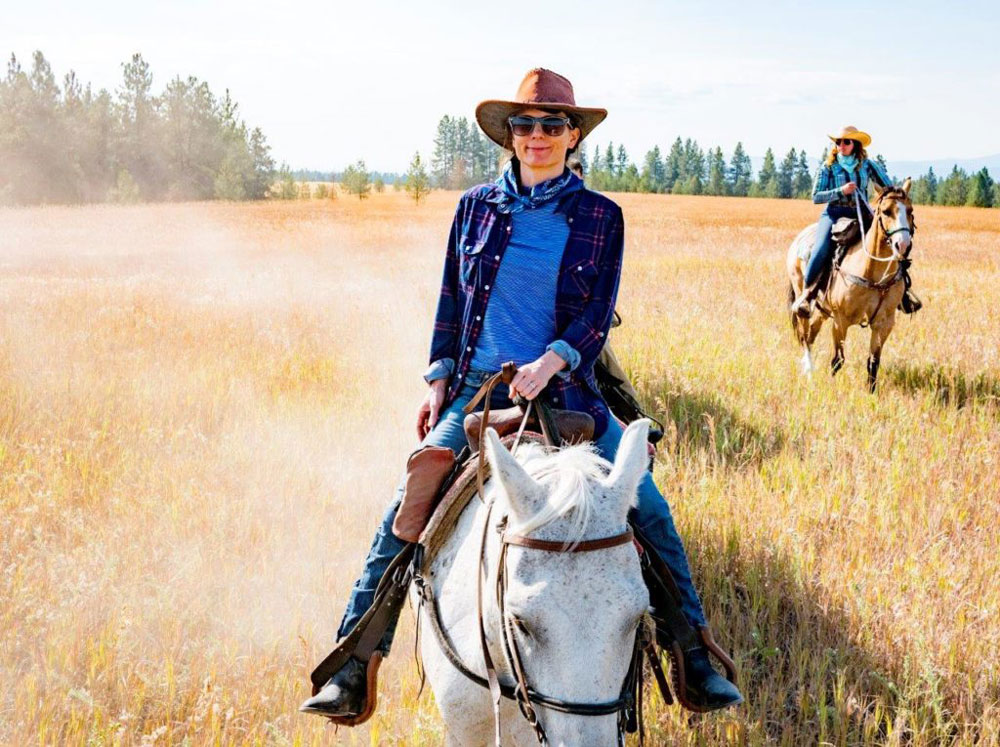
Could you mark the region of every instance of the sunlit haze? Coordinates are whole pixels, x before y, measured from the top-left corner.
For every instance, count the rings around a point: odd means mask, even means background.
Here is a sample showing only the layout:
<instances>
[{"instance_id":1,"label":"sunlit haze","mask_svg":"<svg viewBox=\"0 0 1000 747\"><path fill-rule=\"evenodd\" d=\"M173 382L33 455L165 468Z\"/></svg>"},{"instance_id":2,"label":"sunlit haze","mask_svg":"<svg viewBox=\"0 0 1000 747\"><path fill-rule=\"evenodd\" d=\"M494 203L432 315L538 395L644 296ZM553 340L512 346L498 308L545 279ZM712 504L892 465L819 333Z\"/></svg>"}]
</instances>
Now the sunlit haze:
<instances>
[{"instance_id":1,"label":"sunlit haze","mask_svg":"<svg viewBox=\"0 0 1000 747\"><path fill-rule=\"evenodd\" d=\"M59 77L72 67L83 80L114 90L120 83L120 63L139 50L150 63L156 92L174 75L197 75L219 93L229 87L248 122L263 127L277 158L297 167L338 168L361 156L376 170L403 170L415 149L429 155L437 121L443 113L471 116L479 99L511 96L526 69L544 65L573 80L579 104L607 106L611 114L589 143L624 143L635 161L653 144L668 145L678 134L729 151L739 139L753 155L796 147L818 152L825 132L851 122L873 133L875 148L890 160L975 157L1000 151L994 127L1000 107L990 92L1000 88L996 32L999 14L995 3L845 3L836 4L721 2L694 5L670 2L553 2L506 6L452 2L299 2L287 7L271 2L181 2L141 4L103 1L88 4L20 3L5 9L0 49L26 63L34 49L42 49Z\"/></svg>"}]
</instances>

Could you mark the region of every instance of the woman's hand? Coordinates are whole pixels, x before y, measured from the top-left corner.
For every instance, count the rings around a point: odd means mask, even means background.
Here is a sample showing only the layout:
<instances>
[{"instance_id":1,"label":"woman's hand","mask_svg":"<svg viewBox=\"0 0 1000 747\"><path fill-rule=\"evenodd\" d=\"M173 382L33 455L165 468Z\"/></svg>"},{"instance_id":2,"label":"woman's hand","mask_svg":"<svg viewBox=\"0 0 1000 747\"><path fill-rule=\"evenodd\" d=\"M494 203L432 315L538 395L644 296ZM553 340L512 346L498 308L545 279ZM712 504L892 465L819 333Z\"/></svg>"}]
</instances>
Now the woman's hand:
<instances>
[{"instance_id":1,"label":"woman's hand","mask_svg":"<svg viewBox=\"0 0 1000 747\"><path fill-rule=\"evenodd\" d=\"M445 396L447 388L447 379L437 379L430 383L426 396L419 406L417 416L417 431L419 440L423 440L430 431L437 423Z\"/></svg>"},{"instance_id":2,"label":"woman's hand","mask_svg":"<svg viewBox=\"0 0 1000 747\"><path fill-rule=\"evenodd\" d=\"M510 386L511 396L519 394L529 401L534 399L545 387L553 375L566 366L566 361L557 354L550 350L534 361L519 368Z\"/></svg>"},{"instance_id":3,"label":"woman's hand","mask_svg":"<svg viewBox=\"0 0 1000 747\"><path fill-rule=\"evenodd\" d=\"M848 181L841 189L844 195L850 195L854 193L857 189L857 185L852 181Z\"/></svg>"}]
</instances>

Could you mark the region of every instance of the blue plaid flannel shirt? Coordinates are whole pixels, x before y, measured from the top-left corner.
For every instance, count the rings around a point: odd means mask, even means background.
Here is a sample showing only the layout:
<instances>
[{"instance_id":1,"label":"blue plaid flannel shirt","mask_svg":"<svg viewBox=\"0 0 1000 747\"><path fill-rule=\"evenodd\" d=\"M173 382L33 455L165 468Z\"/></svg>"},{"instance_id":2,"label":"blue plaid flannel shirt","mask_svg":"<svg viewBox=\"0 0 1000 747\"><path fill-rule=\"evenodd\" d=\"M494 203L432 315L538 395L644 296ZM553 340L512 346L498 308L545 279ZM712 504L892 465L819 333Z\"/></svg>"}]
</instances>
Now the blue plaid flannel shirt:
<instances>
[{"instance_id":1,"label":"blue plaid flannel shirt","mask_svg":"<svg viewBox=\"0 0 1000 747\"><path fill-rule=\"evenodd\" d=\"M831 166L821 165L817 173L813 193L813 200L815 204L828 203L845 207L854 207L853 197L843 194L842 189L851 179L850 175L836 160ZM873 181L883 188L890 186L892 182L877 161L870 159L865 159L858 170L859 187L861 196L867 198L869 182Z\"/></svg>"},{"instance_id":2,"label":"blue plaid flannel shirt","mask_svg":"<svg viewBox=\"0 0 1000 747\"><path fill-rule=\"evenodd\" d=\"M624 223L620 207L605 196L583 189L561 198L556 212L565 215L570 231L558 275L555 305L557 336L579 353L580 361L566 377L553 376L543 394L555 407L590 413L595 419L595 438L605 431L610 413L597 387L593 367L608 335L619 284L624 244ZM460 199L450 233L429 358L432 367L446 365L451 372L444 407L452 402L462 385L480 332L491 290L512 229L512 216L496 210L503 195L495 184L485 184L469 189Z\"/></svg>"}]
</instances>

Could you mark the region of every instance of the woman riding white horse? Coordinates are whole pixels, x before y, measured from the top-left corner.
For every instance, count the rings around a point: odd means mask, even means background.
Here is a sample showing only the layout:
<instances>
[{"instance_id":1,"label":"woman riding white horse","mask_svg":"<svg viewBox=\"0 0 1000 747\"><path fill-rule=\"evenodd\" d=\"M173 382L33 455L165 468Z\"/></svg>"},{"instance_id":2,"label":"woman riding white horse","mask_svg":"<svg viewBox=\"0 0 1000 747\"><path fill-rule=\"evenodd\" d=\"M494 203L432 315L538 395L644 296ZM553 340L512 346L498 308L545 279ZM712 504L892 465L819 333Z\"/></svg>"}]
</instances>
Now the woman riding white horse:
<instances>
[{"instance_id":1,"label":"woman riding white horse","mask_svg":"<svg viewBox=\"0 0 1000 747\"><path fill-rule=\"evenodd\" d=\"M489 137L514 155L498 181L469 189L460 199L450 234L427 371L428 391L417 413L417 430L423 445L447 446L457 453L465 442L463 410L488 376L512 359L520 369L507 391L496 389L494 407L510 406L509 398L519 394L530 401L542 395L557 408L588 412L595 420L595 446L604 457L613 458L623 432L598 392L592 366L607 339L620 277L624 230L621 210L614 202L585 188L581 180L566 167L566 159L606 116L606 109L576 107L572 86L566 78L544 69L530 70L512 101L484 100L476 109L477 121ZM680 589L683 614L694 628L707 628L706 618L691 579L687 558L664 498L647 472L638 486L638 504L631 519L656 548ZM405 545L390 531L400 503L401 485L376 534L360 579L355 583L337 638L347 636L372 604L376 587L389 564ZM366 702L365 668L352 657L301 710L335 718L360 714ZM705 647L697 645L684 653L683 666L687 700L706 710L740 703L739 690L711 668ZM387 653L392 637L391 625L380 646Z\"/></svg>"}]
</instances>

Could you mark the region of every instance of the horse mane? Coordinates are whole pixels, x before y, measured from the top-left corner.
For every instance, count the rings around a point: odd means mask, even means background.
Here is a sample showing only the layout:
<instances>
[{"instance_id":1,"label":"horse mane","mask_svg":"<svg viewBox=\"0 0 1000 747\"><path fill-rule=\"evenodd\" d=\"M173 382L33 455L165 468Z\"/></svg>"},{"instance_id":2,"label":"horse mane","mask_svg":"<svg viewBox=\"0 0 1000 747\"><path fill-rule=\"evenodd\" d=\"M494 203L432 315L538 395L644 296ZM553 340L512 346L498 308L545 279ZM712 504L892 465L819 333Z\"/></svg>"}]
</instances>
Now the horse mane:
<instances>
[{"instance_id":1,"label":"horse mane","mask_svg":"<svg viewBox=\"0 0 1000 747\"><path fill-rule=\"evenodd\" d=\"M519 534L528 534L551 523L558 518L573 514L568 537L564 538L567 543L574 544L584 539L590 522L594 515L601 481L609 474L612 465L597 453L596 448L590 443L568 446L551 453L537 443L522 444L518 451L518 460L531 477L547 489L547 499L545 505L534 515L510 529Z\"/></svg>"}]
</instances>

